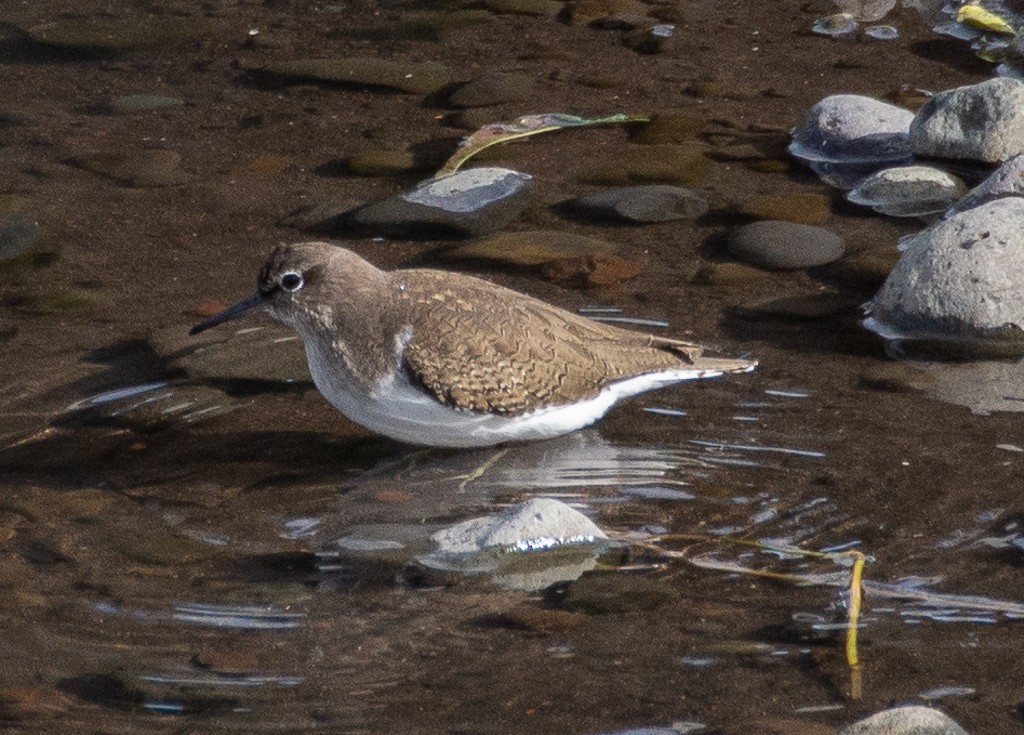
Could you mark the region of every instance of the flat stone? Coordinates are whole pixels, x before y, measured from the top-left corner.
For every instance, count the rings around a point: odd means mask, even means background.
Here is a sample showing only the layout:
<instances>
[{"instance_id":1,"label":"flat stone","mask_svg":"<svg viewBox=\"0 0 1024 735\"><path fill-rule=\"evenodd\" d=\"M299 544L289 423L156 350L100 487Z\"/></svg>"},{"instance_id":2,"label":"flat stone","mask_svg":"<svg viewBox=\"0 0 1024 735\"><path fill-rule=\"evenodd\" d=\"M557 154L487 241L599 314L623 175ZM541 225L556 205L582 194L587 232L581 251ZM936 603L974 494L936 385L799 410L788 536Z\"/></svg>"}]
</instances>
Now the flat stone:
<instances>
[{"instance_id":1,"label":"flat stone","mask_svg":"<svg viewBox=\"0 0 1024 735\"><path fill-rule=\"evenodd\" d=\"M831 217L830 199L827 195L816 192L798 192L785 194L762 195L744 203L739 208L739 212L759 219L784 221L812 225L824 224Z\"/></svg>"},{"instance_id":2,"label":"flat stone","mask_svg":"<svg viewBox=\"0 0 1024 735\"><path fill-rule=\"evenodd\" d=\"M670 183L685 186L694 186L702 182L711 171L712 162L703 155L707 147L696 143L677 145L643 145L629 144L617 147L606 153L602 152L601 162L586 169L579 176L580 181L597 184L616 185L643 183Z\"/></svg>"},{"instance_id":3,"label":"flat stone","mask_svg":"<svg viewBox=\"0 0 1024 735\"><path fill-rule=\"evenodd\" d=\"M482 167L461 170L442 177L425 180L409 192L361 207L350 215L350 223L376 234L417 237L446 236L479 236L499 229L517 217L528 204L532 183L530 175L508 169L493 167Z\"/></svg>"},{"instance_id":4,"label":"flat stone","mask_svg":"<svg viewBox=\"0 0 1024 735\"><path fill-rule=\"evenodd\" d=\"M945 211L966 192L967 188L959 178L940 169L930 166L914 165L883 169L869 176L847 193L847 199L852 203L869 207L881 214L897 217L925 217Z\"/></svg>"},{"instance_id":5,"label":"flat stone","mask_svg":"<svg viewBox=\"0 0 1024 735\"><path fill-rule=\"evenodd\" d=\"M301 59L274 63L262 68L263 73L293 81L314 81L384 87L410 93L431 94L450 82L446 66L436 62L400 62L368 57Z\"/></svg>"},{"instance_id":6,"label":"flat stone","mask_svg":"<svg viewBox=\"0 0 1024 735\"><path fill-rule=\"evenodd\" d=\"M190 175L180 170L181 156L175 151L154 149L131 152L112 152L80 155L74 159L75 164L88 171L124 184L137 187L153 187L172 186L185 183L192 179Z\"/></svg>"},{"instance_id":7,"label":"flat stone","mask_svg":"<svg viewBox=\"0 0 1024 735\"><path fill-rule=\"evenodd\" d=\"M552 260L542 265L542 274L544 278L565 287L576 288L589 288L609 286L634 277L643 270L638 264L614 254L607 253Z\"/></svg>"},{"instance_id":8,"label":"flat stone","mask_svg":"<svg viewBox=\"0 0 1024 735\"><path fill-rule=\"evenodd\" d=\"M730 313L745 319L756 320L810 321L833 317L845 313L854 313L861 299L854 299L833 293L819 293L784 297L752 302L730 309Z\"/></svg>"},{"instance_id":9,"label":"flat stone","mask_svg":"<svg viewBox=\"0 0 1024 735\"><path fill-rule=\"evenodd\" d=\"M507 103L527 100L532 95L535 83L533 77L520 73L510 73L493 71L485 73L454 90L447 99L450 105L461 108L487 107Z\"/></svg>"},{"instance_id":10,"label":"flat stone","mask_svg":"<svg viewBox=\"0 0 1024 735\"><path fill-rule=\"evenodd\" d=\"M608 536L584 515L562 502L549 498L535 498L508 508L498 515L469 520L434 533L431 538L440 553L455 554L474 554L490 548L501 548L518 551L527 551L571 544L588 544Z\"/></svg>"},{"instance_id":11,"label":"flat stone","mask_svg":"<svg viewBox=\"0 0 1024 735\"><path fill-rule=\"evenodd\" d=\"M929 707L919 706L903 706L884 710L845 727L840 730L836 735L968 735L967 731L960 727L956 722L940 711Z\"/></svg>"},{"instance_id":12,"label":"flat stone","mask_svg":"<svg viewBox=\"0 0 1024 735\"><path fill-rule=\"evenodd\" d=\"M730 234L728 240L728 251L734 256L742 260L770 270L793 270L816 267L830 263L842 257L845 249L841 238L830 231L810 225L776 221L762 221L739 227Z\"/></svg>"},{"instance_id":13,"label":"flat stone","mask_svg":"<svg viewBox=\"0 0 1024 735\"><path fill-rule=\"evenodd\" d=\"M597 192L579 197L572 202L573 209L602 218L637 223L660 222L694 218L706 213L708 206L706 200L695 192L685 188L667 185L646 185L620 188Z\"/></svg>"},{"instance_id":14,"label":"flat stone","mask_svg":"<svg viewBox=\"0 0 1024 735\"><path fill-rule=\"evenodd\" d=\"M918 111L910 128L910 141L915 155L991 162L1004 161L1024 152L1024 118L1019 114L1024 105L1024 82L1006 77L998 77L977 84L960 87L938 93Z\"/></svg>"},{"instance_id":15,"label":"flat stone","mask_svg":"<svg viewBox=\"0 0 1024 735\"><path fill-rule=\"evenodd\" d=\"M911 155L909 138L914 112L865 96L843 94L826 97L811 108L800 126L794 131L789 150L792 155L806 162L825 162L896 161L909 159Z\"/></svg>"},{"instance_id":16,"label":"flat stone","mask_svg":"<svg viewBox=\"0 0 1024 735\"><path fill-rule=\"evenodd\" d=\"M1024 198L1007 197L970 209L941 221L909 239L899 261L870 305L871 323L879 332L955 339L983 337L1008 328L1024 336L1024 288L1024 249L1020 245L1020 234L1024 229Z\"/></svg>"},{"instance_id":17,"label":"flat stone","mask_svg":"<svg viewBox=\"0 0 1024 735\"><path fill-rule=\"evenodd\" d=\"M518 266L539 266L551 261L583 256L610 253L616 249L615 245L606 241L556 230L532 230L523 232L497 233L444 251L440 256L446 260L483 260Z\"/></svg>"},{"instance_id":18,"label":"flat stone","mask_svg":"<svg viewBox=\"0 0 1024 735\"><path fill-rule=\"evenodd\" d=\"M1024 196L1024 155L1017 155L1005 162L994 172L954 204L945 214L946 218L993 200L1010 196Z\"/></svg>"},{"instance_id":19,"label":"flat stone","mask_svg":"<svg viewBox=\"0 0 1024 735\"><path fill-rule=\"evenodd\" d=\"M114 56L141 50L174 46L211 34L216 30L216 25L205 18L169 16L122 17L118 18L94 16L93 17L67 18L34 26L27 30L28 35L37 43L72 51L103 56Z\"/></svg>"}]
</instances>

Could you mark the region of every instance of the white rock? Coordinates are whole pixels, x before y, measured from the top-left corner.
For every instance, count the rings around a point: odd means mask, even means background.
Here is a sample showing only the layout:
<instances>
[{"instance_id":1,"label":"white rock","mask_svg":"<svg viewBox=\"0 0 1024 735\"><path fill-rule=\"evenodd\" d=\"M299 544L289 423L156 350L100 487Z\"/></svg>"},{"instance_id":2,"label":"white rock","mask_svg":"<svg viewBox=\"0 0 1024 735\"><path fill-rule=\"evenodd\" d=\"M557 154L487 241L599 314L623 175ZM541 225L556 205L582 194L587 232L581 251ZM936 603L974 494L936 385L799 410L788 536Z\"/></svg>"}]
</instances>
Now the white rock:
<instances>
[{"instance_id":1,"label":"white rock","mask_svg":"<svg viewBox=\"0 0 1024 735\"><path fill-rule=\"evenodd\" d=\"M910 128L911 146L915 155L994 162L1006 160L1024 151L1024 115L1019 114L1024 107L1024 82L1003 77L988 80L978 84L955 88L938 94L920 108Z\"/></svg>"},{"instance_id":2,"label":"white rock","mask_svg":"<svg viewBox=\"0 0 1024 735\"><path fill-rule=\"evenodd\" d=\"M946 213L947 218L960 212L968 210L990 201L1009 196L1024 196L1024 155L1014 157L1007 161L988 177L969 192Z\"/></svg>"},{"instance_id":3,"label":"white rock","mask_svg":"<svg viewBox=\"0 0 1024 735\"><path fill-rule=\"evenodd\" d=\"M485 549L500 547L522 551L548 548L567 544L588 543L607 538L606 534L582 513L557 500L546 498L535 498L509 508L498 515L469 520L439 531L430 537L437 544L439 553L477 553Z\"/></svg>"},{"instance_id":4,"label":"white rock","mask_svg":"<svg viewBox=\"0 0 1024 735\"><path fill-rule=\"evenodd\" d=\"M959 178L934 167L915 165L884 169L867 177L847 194L847 199L853 203L869 207L882 214L899 217L909 217L931 215L945 210L965 193L966 187Z\"/></svg>"},{"instance_id":5,"label":"white rock","mask_svg":"<svg viewBox=\"0 0 1024 735\"><path fill-rule=\"evenodd\" d=\"M941 221L908 240L899 260L871 304L867 326L887 336L946 338L976 338L1008 325L1024 326L1024 198L1012 197L993 201Z\"/></svg>"},{"instance_id":6,"label":"white rock","mask_svg":"<svg viewBox=\"0 0 1024 735\"><path fill-rule=\"evenodd\" d=\"M967 731L941 711L929 707L919 706L904 706L884 710L841 729L836 735L968 735Z\"/></svg>"},{"instance_id":7,"label":"white rock","mask_svg":"<svg viewBox=\"0 0 1024 735\"><path fill-rule=\"evenodd\" d=\"M826 97L809 110L801 126L794 130L792 143L789 148L791 154L805 161L830 163L843 162L859 163L878 161L900 161L910 159L909 132L914 114L907 110L869 97L843 94Z\"/></svg>"}]
</instances>

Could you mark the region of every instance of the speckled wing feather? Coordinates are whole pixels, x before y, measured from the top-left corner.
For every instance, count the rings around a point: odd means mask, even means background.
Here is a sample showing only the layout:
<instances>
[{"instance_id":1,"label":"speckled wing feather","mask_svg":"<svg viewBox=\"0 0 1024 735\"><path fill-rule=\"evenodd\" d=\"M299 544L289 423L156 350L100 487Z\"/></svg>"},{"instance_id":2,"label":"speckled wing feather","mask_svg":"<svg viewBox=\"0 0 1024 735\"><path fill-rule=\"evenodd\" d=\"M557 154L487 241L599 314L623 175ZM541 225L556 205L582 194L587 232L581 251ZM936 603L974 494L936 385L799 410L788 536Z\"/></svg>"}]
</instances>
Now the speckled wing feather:
<instances>
[{"instance_id":1,"label":"speckled wing feather","mask_svg":"<svg viewBox=\"0 0 1024 735\"><path fill-rule=\"evenodd\" d=\"M565 404L596 395L605 385L630 376L676 368L731 372L749 369L751 363L740 360L716 360L702 357L699 345L634 332L595 322L524 295L472 277L426 270L407 270L391 274L402 284L399 299L405 322L412 326L412 335L404 353L405 367L412 379L441 402L462 409L511 415L526 413L543 406Z\"/></svg>"}]
</instances>

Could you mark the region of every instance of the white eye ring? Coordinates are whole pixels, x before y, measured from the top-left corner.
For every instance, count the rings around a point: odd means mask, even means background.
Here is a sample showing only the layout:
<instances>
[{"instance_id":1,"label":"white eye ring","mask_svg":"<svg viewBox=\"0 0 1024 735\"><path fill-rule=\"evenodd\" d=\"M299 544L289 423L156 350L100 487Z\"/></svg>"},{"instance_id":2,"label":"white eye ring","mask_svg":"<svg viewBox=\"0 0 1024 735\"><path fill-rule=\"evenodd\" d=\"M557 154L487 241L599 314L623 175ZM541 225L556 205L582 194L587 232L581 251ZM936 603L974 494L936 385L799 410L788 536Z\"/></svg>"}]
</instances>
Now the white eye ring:
<instances>
[{"instance_id":1,"label":"white eye ring","mask_svg":"<svg viewBox=\"0 0 1024 735\"><path fill-rule=\"evenodd\" d=\"M291 292L295 292L302 288L304 284L304 280L301 274L289 271L281 275L279 279L280 286L285 290Z\"/></svg>"}]
</instances>

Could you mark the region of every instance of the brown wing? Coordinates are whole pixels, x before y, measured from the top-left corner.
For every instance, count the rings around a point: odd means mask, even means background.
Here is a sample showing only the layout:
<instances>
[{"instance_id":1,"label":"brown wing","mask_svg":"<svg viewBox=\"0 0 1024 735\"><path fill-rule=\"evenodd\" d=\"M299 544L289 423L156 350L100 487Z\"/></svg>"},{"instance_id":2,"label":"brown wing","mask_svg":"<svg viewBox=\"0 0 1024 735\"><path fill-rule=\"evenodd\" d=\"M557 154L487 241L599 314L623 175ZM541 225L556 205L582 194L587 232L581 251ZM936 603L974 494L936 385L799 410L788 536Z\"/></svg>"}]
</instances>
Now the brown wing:
<instances>
[{"instance_id":1,"label":"brown wing","mask_svg":"<svg viewBox=\"0 0 1024 735\"><path fill-rule=\"evenodd\" d=\"M701 347L690 343L655 337L598 323L513 291L470 277L424 270L394 272L404 286L400 298L413 333L404 354L407 371L430 393L445 404L474 411L487 411L510 415L526 412L545 404L564 404L597 394L608 383L633 375L670 368L702 367ZM710 360L709 370L746 368L748 363L741 361Z\"/></svg>"}]
</instances>

